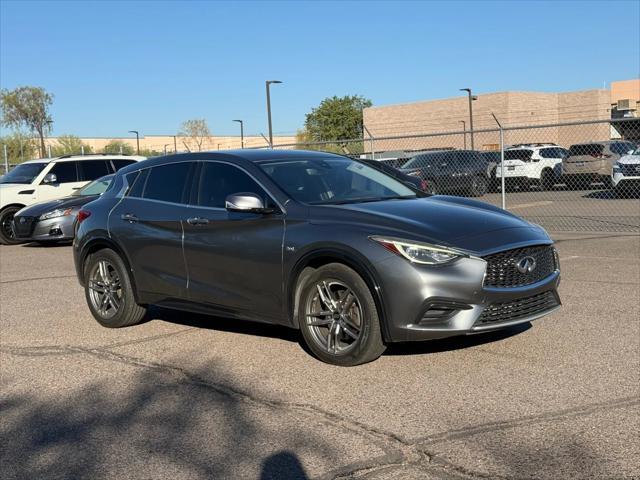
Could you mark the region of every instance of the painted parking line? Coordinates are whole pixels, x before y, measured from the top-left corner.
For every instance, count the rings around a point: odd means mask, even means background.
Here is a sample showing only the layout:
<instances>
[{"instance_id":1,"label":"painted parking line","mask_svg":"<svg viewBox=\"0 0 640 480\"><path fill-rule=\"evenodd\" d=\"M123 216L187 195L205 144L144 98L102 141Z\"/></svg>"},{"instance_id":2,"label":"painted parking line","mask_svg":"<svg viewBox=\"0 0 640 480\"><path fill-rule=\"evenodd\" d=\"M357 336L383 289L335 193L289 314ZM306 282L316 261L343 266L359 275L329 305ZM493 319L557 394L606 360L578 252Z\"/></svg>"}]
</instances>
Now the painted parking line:
<instances>
[{"instance_id":1,"label":"painted parking line","mask_svg":"<svg viewBox=\"0 0 640 480\"><path fill-rule=\"evenodd\" d=\"M527 208L532 207L543 206L553 204L553 201L538 201L540 202L523 203L525 204L508 205L507 208L508 210L522 208Z\"/></svg>"}]
</instances>

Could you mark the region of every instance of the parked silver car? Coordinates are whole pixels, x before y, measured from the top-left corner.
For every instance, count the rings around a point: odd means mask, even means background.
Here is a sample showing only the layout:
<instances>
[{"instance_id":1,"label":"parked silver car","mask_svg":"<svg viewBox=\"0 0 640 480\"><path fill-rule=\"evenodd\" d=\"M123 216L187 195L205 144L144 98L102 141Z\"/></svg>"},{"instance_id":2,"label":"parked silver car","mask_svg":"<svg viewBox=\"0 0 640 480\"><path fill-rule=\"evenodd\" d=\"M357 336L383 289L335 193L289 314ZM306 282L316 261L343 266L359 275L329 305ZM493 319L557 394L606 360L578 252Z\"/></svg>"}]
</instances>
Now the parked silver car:
<instances>
[{"instance_id":1,"label":"parked silver car","mask_svg":"<svg viewBox=\"0 0 640 480\"><path fill-rule=\"evenodd\" d=\"M102 177L90 183L70 196L59 199L37 203L24 208L16 213L13 219L15 238L25 242L51 243L72 240L74 236L77 215L82 206L96 199L107 190L113 178L113 173Z\"/></svg>"}]
</instances>

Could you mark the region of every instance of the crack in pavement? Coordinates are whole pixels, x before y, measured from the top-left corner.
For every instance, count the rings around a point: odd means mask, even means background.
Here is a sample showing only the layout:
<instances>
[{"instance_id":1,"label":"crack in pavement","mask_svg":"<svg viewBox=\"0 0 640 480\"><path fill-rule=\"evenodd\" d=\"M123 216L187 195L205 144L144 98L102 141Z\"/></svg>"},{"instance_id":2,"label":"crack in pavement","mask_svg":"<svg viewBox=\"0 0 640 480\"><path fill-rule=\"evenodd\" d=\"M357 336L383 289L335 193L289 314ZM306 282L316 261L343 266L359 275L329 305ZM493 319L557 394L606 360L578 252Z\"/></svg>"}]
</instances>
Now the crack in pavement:
<instances>
[{"instance_id":1,"label":"crack in pavement","mask_svg":"<svg viewBox=\"0 0 640 480\"><path fill-rule=\"evenodd\" d=\"M40 277L36 277L20 279L6 280L0 281L0 284L11 284L16 283L33 281L42 280L53 280L58 279L77 278L77 275L65 275L61 276L54 276Z\"/></svg>"},{"instance_id":2,"label":"crack in pavement","mask_svg":"<svg viewBox=\"0 0 640 480\"><path fill-rule=\"evenodd\" d=\"M385 470L393 471L409 466L454 478L497 478L496 476L473 471L453 463L429 451L426 447L479 434L547 422L551 422L588 415L604 409L619 408L640 405L640 396L633 396L567 409L505 421L492 422L408 440L399 435L339 415L316 406L303 403L264 399L220 383L213 382L192 373L181 367L154 362L107 350L130 342L124 342L104 347L90 348L68 345L29 347L1 346L0 351L12 355L32 357L52 355L72 355L83 354L136 367L151 369L176 377L184 382L209 389L221 395L233 398L238 401L278 410L284 410L313 417L315 422L320 415L332 426L365 438L381 449L385 454L337 467L319 476L319 480L365 478ZM150 341L155 339L190 332L192 327L177 332L149 337L132 342Z\"/></svg>"}]
</instances>

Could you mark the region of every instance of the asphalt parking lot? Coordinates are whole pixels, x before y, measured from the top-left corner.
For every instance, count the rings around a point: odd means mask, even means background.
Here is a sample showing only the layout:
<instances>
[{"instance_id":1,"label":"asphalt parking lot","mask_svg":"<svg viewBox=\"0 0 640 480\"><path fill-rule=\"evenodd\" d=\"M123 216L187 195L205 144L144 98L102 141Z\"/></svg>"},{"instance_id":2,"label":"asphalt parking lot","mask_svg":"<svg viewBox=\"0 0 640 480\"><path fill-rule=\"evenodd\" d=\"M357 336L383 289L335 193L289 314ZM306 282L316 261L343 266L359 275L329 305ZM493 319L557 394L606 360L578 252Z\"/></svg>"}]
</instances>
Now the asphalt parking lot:
<instances>
[{"instance_id":1,"label":"asphalt parking lot","mask_svg":"<svg viewBox=\"0 0 640 480\"><path fill-rule=\"evenodd\" d=\"M317 362L299 346L297 333L283 328L155 309L144 324L114 331L100 327L88 313L82 290L75 278L69 246L43 248L31 246L0 247L0 376L0 479L99 478L247 478L251 479L326 478L406 479L527 478L637 478L640 473L640 305L640 236L556 235L563 269L560 291L564 306L559 313L507 332L424 343L392 346L378 361L355 368L334 367Z\"/></svg>"}]
</instances>

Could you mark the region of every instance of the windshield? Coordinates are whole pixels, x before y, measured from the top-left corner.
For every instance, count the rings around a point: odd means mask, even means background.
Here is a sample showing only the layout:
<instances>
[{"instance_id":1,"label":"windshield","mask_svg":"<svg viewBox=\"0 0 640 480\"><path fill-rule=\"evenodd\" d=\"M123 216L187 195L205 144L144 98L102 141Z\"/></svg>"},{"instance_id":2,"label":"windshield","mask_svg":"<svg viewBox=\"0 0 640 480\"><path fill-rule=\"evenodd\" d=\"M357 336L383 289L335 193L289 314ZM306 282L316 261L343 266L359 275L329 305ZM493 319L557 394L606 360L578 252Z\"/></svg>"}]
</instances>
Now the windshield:
<instances>
[{"instance_id":1,"label":"windshield","mask_svg":"<svg viewBox=\"0 0 640 480\"><path fill-rule=\"evenodd\" d=\"M355 203L396 198L417 198L414 191L397 180L378 170L347 158L333 157L325 158L280 160L272 160L259 163L259 165L266 174L289 195L298 201L310 204L332 204Z\"/></svg>"},{"instance_id":2,"label":"windshield","mask_svg":"<svg viewBox=\"0 0 640 480\"><path fill-rule=\"evenodd\" d=\"M85 196L100 195L105 192L113 179L113 175L107 175L95 180L87 185L83 188L74 194L80 196Z\"/></svg>"},{"instance_id":3,"label":"windshield","mask_svg":"<svg viewBox=\"0 0 640 480\"><path fill-rule=\"evenodd\" d=\"M437 154L429 154L427 155L418 155L410 159L401 167L402 169L419 168L424 168L428 165L437 161L444 161L444 156Z\"/></svg>"},{"instance_id":4,"label":"windshield","mask_svg":"<svg viewBox=\"0 0 640 480\"><path fill-rule=\"evenodd\" d=\"M0 179L0 184L7 184L11 183L16 184L31 184L38 175L45 167L48 163L29 163L25 164L21 164L15 167Z\"/></svg>"}]
</instances>

